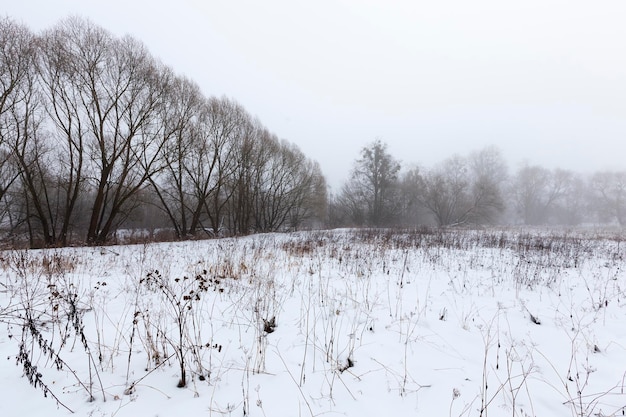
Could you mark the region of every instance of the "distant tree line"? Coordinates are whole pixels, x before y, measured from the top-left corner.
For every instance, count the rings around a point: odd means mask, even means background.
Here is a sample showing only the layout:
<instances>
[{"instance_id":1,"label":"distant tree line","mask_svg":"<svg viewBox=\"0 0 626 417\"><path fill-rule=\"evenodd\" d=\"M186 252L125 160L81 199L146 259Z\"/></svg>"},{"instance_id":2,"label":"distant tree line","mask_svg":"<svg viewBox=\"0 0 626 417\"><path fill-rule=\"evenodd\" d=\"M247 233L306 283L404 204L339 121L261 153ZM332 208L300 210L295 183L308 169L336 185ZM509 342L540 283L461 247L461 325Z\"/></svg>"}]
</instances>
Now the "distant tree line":
<instances>
[{"instance_id":1,"label":"distant tree line","mask_svg":"<svg viewBox=\"0 0 626 417\"><path fill-rule=\"evenodd\" d=\"M442 227L492 224L547 225L614 224L626 227L626 171L604 171L586 175L562 169L550 170L540 166L526 164L511 173L498 147L488 147L465 156L454 155L428 170L410 166L403 170L400 162L390 154L385 143L378 139L361 150L360 157L355 161L351 176L338 193L331 196L328 213L330 226L404 226L429 225Z\"/></svg>"},{"instance_id":2,"label":"distant tree line","mask_svg":"<svg viewBox=\"0 0 626 417\"><path fill-rule=\"evenodd\" d=\"M129 36L119 38L86 20L70 18L39 34L34 34L26 27L4 17L0 22L0 225L4 239L27 237L31 246L50 246L81 242L89 244L103 244L120 228L162 228L181 238L203 235L243 234L303 227L323 218L327 203L327 186L318 164L310 160L294 145L278 139L240 105L228 98L205 97L193 81L179 76L152 56L143 44Z\"/></svg>"}]
</instances>

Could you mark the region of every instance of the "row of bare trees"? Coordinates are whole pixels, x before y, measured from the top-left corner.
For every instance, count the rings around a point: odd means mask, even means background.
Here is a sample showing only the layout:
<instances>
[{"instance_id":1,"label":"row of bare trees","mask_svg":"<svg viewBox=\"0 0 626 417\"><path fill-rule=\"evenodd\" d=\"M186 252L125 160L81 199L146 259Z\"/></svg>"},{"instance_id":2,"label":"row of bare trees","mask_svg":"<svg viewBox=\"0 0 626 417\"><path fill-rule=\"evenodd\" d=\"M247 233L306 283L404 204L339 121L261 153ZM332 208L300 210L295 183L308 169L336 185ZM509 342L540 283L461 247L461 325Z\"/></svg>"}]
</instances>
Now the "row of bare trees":
<instances>
[{"instance_id":1,"label":"row of bare trees","mask_svg":"<svg viewBox=\"0 0 626 417\"><path fill-rule=\"evenodd\" d=\"M626 171L606 171L588 175L560 169L551 170L535 165L522 165L512 175L498 147L488 147L465 156L454 155L427 171L414 167L402 171L400 162L388 152L386 144L378 139L361 150L360 158L355 161L352 174L339 193L332 198L329 211L331 225L399 226L429 225L448 226L479 224L576 225L583 223L612 223L626 226Z\"/></svg>"},{"instance_id":2,"label":"row of bare trees","mask_svg":"<svg viewBox=\"0 0 626 417\"><path fill-rule=\"evenodd\" d=\"M204 96L194 81L179 76L152 56L142 43L128 36L119 38L86 20L70 18L39 34L34 34L26 27L4 17L0 23L0 224L15 235L28 235L32 244L63 245L78 240L91 244L102 244L120 227L152 222L171 229L180 239L203 232L237 234L293 228L322 215L326 205L326 184L318 165L306 158L298 148L277 138L233 100Z\"/></svg>"}]
</instances>

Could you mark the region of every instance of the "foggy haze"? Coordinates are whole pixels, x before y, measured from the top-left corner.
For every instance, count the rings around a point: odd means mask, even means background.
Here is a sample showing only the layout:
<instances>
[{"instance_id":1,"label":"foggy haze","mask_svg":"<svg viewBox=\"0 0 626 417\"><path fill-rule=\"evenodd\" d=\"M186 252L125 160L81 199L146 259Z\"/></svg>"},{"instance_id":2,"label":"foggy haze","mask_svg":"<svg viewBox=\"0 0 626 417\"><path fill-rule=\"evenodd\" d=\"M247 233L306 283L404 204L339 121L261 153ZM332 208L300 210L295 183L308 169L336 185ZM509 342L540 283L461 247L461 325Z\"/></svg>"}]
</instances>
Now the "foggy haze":
<instances>
[{"instance_id":1,"label":"foggy haze","mask_svg":"<svg viewBox=\"0 0 626 417\"><path fill-rule=\"evenodd\" d=\"M145 43L151 52L176 71L196 81L207 95L233 97L281 138L297 143L306 155L318 161L334 191L346 178L359 150L378 136L388 144L390 152L405 163L432 166L455 153L464 154L491 144L498 146L513 169L525 161L550 168L559 167L584 173L604 169L625 169L626 141L626 24L626 4L620 1L591 2L577 1L530 1L511 4L498 1L444 2L325 0L314 2L274 1L202 1L100 2L45 0L18 2L3 0L2 13L39 32L71 14L85 17L117 35L130 34Z\"/></svg>"}]
</instances>

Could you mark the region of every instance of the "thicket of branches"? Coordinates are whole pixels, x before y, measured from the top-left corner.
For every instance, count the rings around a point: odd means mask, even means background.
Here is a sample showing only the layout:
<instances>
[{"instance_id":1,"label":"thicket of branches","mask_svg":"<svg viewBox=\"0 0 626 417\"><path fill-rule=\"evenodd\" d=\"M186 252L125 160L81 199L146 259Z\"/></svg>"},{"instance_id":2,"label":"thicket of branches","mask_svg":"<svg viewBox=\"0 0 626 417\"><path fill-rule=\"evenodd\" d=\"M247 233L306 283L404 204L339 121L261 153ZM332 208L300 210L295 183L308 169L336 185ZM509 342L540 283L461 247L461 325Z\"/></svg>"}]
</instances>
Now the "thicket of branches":
<instances>
[{"instance_id":1,"label":"thicket of branches","mask_svg":"<svg viewBox=\"0 0 626 417\"><path fill-rule=\"evenodd\" d=\"M310 160L295 146L279 139L231 99L205 96L193 81L179 76L152 56L142 43L128 36L119 38L86 20L72 17L37 35L24 26L4 17L0 22L0 224L9 237L27 237L31 246L66 245L73 242L104 243L120 228L160 228L170 230L178 239L203 234L238 234L296 228L322 217L326 204L326 184L319 166Z\"/></svg>"}]
</instances>

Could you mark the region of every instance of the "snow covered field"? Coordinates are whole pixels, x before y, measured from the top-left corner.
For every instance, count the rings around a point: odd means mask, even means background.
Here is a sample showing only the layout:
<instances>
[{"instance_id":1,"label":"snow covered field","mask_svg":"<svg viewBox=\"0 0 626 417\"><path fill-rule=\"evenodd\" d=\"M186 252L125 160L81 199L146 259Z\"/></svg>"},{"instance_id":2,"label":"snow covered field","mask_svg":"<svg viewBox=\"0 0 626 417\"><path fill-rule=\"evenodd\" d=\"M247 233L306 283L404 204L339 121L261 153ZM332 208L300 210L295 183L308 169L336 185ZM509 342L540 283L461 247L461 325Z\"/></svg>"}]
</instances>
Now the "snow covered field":
<instances>
[{"instance_id":1,"label":"snow covered field","mask_svg":"<svg viewBox=\"0 0 626 417\"><path fill-rule=\"evenodd\" d=\"M626 412L626 238L620 235L576 232L528 232L517 230L389 232L364 229L250 236L244 238L126 246L0 252L0 416L58 416L71 414L97 416L539 416L623 416Z\"/></svg>"}]
</instances>

